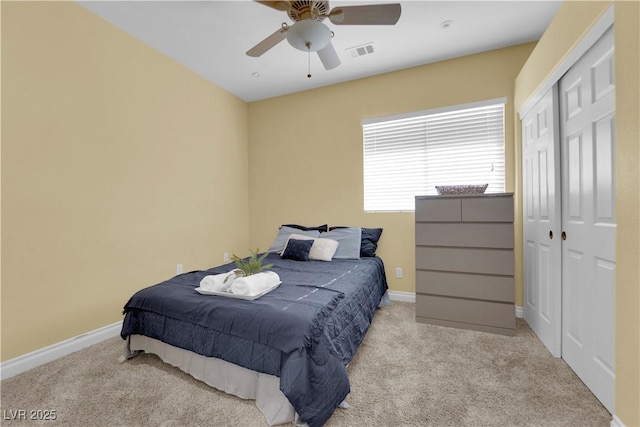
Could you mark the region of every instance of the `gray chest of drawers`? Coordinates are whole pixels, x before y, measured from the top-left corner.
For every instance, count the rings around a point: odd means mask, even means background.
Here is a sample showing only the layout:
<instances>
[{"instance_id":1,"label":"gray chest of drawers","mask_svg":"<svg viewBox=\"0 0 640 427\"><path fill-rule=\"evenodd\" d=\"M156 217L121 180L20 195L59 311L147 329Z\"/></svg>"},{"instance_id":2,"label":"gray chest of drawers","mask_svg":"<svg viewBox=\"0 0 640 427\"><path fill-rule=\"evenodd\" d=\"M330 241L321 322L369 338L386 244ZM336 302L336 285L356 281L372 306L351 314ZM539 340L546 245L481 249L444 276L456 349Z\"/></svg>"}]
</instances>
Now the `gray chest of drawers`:
<instances>
[{"instance_id":1,"label":"gray chest of drawers","mask_svg":"<svg viewBox=\"0 0 640 427\"><path fill-rule=\"evenodd\" d=\"M511 193L459 196L417 196L415 201L416 285L416 321L426 323L510 335L515 335L515 315L513 197Z\"/></svg>"}]
</instances>

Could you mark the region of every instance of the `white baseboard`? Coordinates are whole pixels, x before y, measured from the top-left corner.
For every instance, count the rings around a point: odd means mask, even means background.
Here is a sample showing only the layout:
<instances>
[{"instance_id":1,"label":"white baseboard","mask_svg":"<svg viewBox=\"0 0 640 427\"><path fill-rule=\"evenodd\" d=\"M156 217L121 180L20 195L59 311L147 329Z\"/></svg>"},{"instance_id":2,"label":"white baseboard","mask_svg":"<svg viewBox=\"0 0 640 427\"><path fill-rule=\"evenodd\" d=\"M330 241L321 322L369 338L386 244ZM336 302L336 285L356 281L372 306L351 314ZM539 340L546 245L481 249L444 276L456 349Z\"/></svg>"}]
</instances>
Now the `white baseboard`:
<instances>
[{"instance_id":1,"label":"white baseboard","mask_svg":"<svg viewBox=\"0 0 640 427\"><path fill-rule=\"evenodd\" d=\"M397 301L404 302L415 303L416 299L415 293L409 292L399 291L395 291L389 290L388 292L389 296L392 301Z\"/></svg>"},{"instance_id":2,"label":"white baseboard","mask_svg":"<svg viewBox=\"0 0 640 427\"><path fill-rule=\"evenodd\" d=\"M610 426L613 427L625 427L625 424L615 415L613 415Z\"/></svg>"},{"instance_id":3,"label":"white baseboard","mask_svg":"<svg viewBox=\"0 0 640 427\"><path fill-rule=\"evenodd\" d=\"M515 316L518 318L523 318L524 316L524 311L523 307L515 305Z\"/></svg>"},{"instance_id":4,"label":"white baseboard","mask_svg":"<svg viewBox=\"0 0 640 427\"><path fill-rule=\"evenodd\" d=\"M122 321L114 323L75 337L54 344L1 363L0 366L0 379L3 380L14 376L82 349L105 340L119 335L122 328Z\"/></svg>"}]
</instances>

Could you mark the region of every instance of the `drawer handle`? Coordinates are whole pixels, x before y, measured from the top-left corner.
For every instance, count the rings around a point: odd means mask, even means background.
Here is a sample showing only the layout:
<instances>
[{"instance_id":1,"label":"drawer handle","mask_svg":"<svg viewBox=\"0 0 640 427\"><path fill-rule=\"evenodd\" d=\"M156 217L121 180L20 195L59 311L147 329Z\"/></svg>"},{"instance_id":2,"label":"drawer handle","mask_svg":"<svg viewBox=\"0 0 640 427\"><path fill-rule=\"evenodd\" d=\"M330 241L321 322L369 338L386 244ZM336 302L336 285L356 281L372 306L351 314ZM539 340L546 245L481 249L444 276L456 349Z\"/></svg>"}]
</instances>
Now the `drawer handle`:
<instances>
[{"instance_id":1,"label":"drawer handle","mask_svg":"<svg viewBox=\"0 0 640 427\"><path fill-rule=\"evenodd\" d=\"M549 232L549 238L552 239L553 239L553 232L551 229Z\"/></svg>"},{"instance_id":2,"label":"drawer handle","mask_svg":"<svg viewBox=\"0 0 640 427\"><path fill-rule=\"evenodd\" d=\"M566 232L563 231L561 235L562 240L566 240L567 237Z\"/></svg>"}]
</instances>

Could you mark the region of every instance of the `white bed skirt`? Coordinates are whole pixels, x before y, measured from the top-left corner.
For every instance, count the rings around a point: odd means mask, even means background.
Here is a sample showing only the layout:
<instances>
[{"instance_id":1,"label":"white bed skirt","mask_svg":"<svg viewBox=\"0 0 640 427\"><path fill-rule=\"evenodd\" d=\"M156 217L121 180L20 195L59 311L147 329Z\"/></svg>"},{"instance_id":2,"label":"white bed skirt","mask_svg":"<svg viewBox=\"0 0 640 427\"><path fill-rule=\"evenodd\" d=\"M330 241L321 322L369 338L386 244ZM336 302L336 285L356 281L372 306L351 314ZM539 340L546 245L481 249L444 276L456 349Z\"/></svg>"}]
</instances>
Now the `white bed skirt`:
<instances>
[{"instance_id":1,"label":"white bed skirt","mask_svg":"<svg viewBox=\"0 0 640 427\"><path fill-rule=\"evenodd\" d=\"M217 358L203 356L190 351L169 345L155 339L140 335L131 335L125 344L125 358L130 358L138 351L155 354L166 363L176 367L209 385L217 389L244 399L252 399L256 401L256 406L265 416L268 425L275 425L293 422L297 425L305 425L298 417L293 407L279 388L279 377L254 371Z\"/></svg>"}]
</instances>

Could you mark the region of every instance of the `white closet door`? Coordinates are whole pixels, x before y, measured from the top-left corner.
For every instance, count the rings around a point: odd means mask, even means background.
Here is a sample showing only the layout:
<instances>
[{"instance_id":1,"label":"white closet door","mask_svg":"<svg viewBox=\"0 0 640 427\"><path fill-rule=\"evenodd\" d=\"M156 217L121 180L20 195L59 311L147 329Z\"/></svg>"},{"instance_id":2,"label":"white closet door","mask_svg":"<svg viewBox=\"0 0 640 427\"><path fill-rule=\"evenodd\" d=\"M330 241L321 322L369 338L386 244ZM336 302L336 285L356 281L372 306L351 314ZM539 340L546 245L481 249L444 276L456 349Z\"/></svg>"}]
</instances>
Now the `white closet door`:
<instances>
[{"instance_id":1,"label":"white closet door","mask_svg":"<svg viewBox=\"0 0 640 427\"><path fill-rule=\"evenodd\" d=\"M614 355L615 339L615 276L616 272L615 243L616 224L615 211L615 96L613 31L611 27L603 36L560 80L562 183L562 225L566 238L562 246L562 356L578 375L610 412L614 412L615 386Z\"/></svg>"},{"instance_id":2,"label":"white closet door","mask_svg":"<svg viewBox=\"0 0 640 427\"><path fill-rule=\"evenodd\" d=\"M557 92L555 85L522 120L523 144L523 212L524 246L523 250L524 262L524 318L553 355L557 357L561 357L561 248L560 227L561 223L560 208L560 167L559 144L555 143L559 138Z\"/></svg>"}]
</instances>

